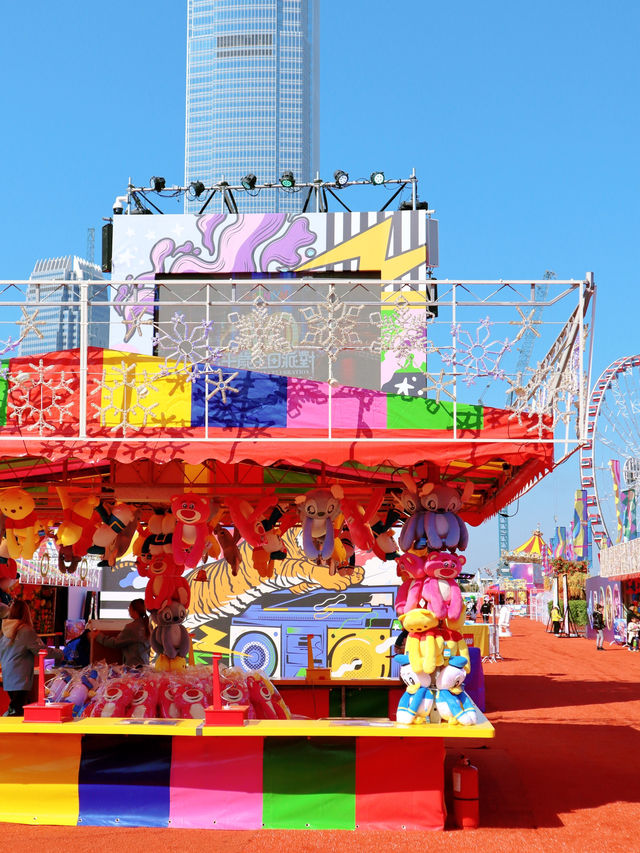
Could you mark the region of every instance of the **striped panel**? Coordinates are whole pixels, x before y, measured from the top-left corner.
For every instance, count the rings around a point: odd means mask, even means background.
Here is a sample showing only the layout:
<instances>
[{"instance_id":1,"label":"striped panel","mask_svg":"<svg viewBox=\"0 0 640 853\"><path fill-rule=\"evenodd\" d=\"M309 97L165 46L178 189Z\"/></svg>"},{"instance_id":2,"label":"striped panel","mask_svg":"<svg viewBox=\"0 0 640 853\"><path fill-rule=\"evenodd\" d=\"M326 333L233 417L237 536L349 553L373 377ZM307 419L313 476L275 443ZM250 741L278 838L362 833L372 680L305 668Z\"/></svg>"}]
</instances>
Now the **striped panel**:
<instances>
[{"instance_id":1,"label":"striped panel","mask_svg":"<svg viewBox=\"0 0 640 853\"><path fill-rule=\"evenodd\" d=\"M170 813L170 779L172 738L159 736L105 736L83 736L78 782L80 813L77 823L98 826L168 826Z\"/></svg>"},{"instance_id":2,"label":"striped panel","mask_svg":"<svg viewBox=\"0 0 640 853\"><path fill-rule=\"evenodd\" d=\"M170 825L179 828L196 828L254 830L262 827L262 738L198 738L176 737L173 741L171 780Z\"/></svg>"},{"instance_id":3,"label":"striped panel","mask_svg":"<svg viewBox=\"0 0 640 853\"><path fill-rule=\"evenodd\" d=\"M65 735L53 736L33 734L7 734L0 737L0 817L1 821L27 824L74 825L78 822L79 802L77 782L81 751L81 735Z\"/></svg>"},{"instance_id":4,"label":"striped panel","mask_svg":"<svg viewBox=\"0 0 640 853\"><path fill-rule=\"evenodd\" d=\"M440 830L444 828L446 813L443 796L444 784L444 739L438 738L417 740L406 738L393 739L367 737L356 739L356 825L360 829L396 830L400 829L419 830Z\"/></svg>"},{"instance_id":5,"label":"striped panel","mask_svg":"<svg viewBox=\"0 0 640 853\"><path fill-rule=\"evenodd\" d=\"M355 738L321 738L314 740L298 738L265 738L263 762L263 827L274 829L355 829Z\"/></svg>"}]
</instances>

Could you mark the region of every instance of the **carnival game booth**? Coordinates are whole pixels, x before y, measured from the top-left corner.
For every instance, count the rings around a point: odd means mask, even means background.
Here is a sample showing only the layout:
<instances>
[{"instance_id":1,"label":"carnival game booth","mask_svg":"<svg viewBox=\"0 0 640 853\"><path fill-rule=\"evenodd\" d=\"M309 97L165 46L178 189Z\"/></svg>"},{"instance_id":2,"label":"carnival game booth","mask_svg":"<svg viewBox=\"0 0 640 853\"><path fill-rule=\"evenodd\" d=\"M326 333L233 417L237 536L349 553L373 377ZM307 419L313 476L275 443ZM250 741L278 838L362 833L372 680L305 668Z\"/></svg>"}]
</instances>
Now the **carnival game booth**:
<instances>
[{"instance_id":1,"label":"carnival game booth","mask_svg":"<svg viewBox=\"0 0 640 853\"><path fill-rule=\"evenodd\" d=\"M120 697L139 675L107 669L105 682L81 708L80 715L65 723L40 723L38 702L24 720L0 720L0 819L63 824L200 826L213 828L442 828L444 743L448 737L486 738L494 734L490 724L468 699L462 685L470 662L460 627L465 617L455 580L463 565L469 525L477 525L514 499L554 467L555 426L567 426L547 401L562 389L568 412L574 413L567 375L575 376L575 397L581 400L582 323L590 282L559 283L580 303L524 388L519 378L512 407L459 403L455 383L502 376L502 362L512 345L502 342L498 354L481 340L485 361L471 361L458 326L452 343L435 345L433 366L413 370L411 352L428 349L424 334L406 344L407 329L426 326L425 314L416 324L415 305L391 301L391 323L378 320L378 333L397 343L397 394L340 383L336 353L358 349L362 342L353 319L366 302L359 282L346 297L329 283L327 298L305 314L307 348L328 354L328 381L246 369L219 359L220 348L202 346L210 321L160 320L169 303L159 300L159 312L147 314L148 300L123 309L123 322L133 336L145 321L157 326L157 338L181 325L188 327L175 358L88 347L87 327L81 328L81 349L7 361L0 382L4 383L0 452L7 489L0 494L12 559L32 558L41 536L68 550L74 560L95 549L107 568L131 549L137 574L149 578L143 594L154 621L157 678L189 678L185 617L195 620L202 590L224 585L245 590L278 578L279 566L286 563L285 535L295 529L306 562L297 591L321 588L338 593L363 577L353 554L376 549L382 559L395 559L400 580L394 610L408 633L401 674L407 686L394 717L307 721L279 715L270 692L271 718L249 718L247 704L217 704L216 682L233 675L215 663L210 681L212 704L196 719L133 713ZM450 330L449 305L460 320L479 303L441 292L437 309ZM535 298L535 283L524 286L517 311L502 320L516 340L525 332L522 307ZM259 341L266 332L272 305L249 301L249 315L257 317L250 333ZM514 291L513 284L492 283L491 295ZM249 705L269 704L260 684ZM196 688L208 702L208 688L201 677ZM28 802L19 793L27 783L33 793ZM419 391L414 374L430 379ZM478 334L484 335L490 323L478 322ZM405 770L420 760L420 773ZM53 714L64 701L45 706Z\"/></svg>"}]
</instances>

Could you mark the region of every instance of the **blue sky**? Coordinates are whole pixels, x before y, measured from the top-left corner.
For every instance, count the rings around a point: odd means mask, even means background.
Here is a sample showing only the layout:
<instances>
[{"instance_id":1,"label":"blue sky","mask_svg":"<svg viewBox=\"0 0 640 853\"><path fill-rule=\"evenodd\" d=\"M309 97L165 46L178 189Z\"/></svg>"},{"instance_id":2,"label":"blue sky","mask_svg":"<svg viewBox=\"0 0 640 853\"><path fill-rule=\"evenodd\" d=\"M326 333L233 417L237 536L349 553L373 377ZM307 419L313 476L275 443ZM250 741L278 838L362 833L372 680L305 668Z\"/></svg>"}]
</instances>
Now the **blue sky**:
<instances>
[{"instance_id":1,"label":"blue sky","mask_svg":"<svg viewBox=\"0 0 640 853\"><path fill-rule=\"evenodd\" d=\"M393 4L379 0L321 0L321 171L325 177L342 167L355 178L381 167L388 176L406 177L414 166L420 179L420 195L436 209L440 224L440 278L535 278L552 268L560 278L579 278L592 269L599 285L594 368L595 376L615 358L637 352L638 195L638 48L640 8L629 0L525 3L406 0ZM183 181L186 1L178 0L112 0L107 4L77 0L33 0L4 7L0 44L3 188L4 206L0 221L0 279L27 277L37 257L86 252L88 227L96 227L96 252L99 257L99 228L130 177L142 184L153 174L164 174L170 184ZM549 535L556 515L561 523L570 522L578 464L569 462L522 501L510 527L513 545L523 541L538 521ZM497 557L497 521L472 534L469 564L482 565Z\"/></svg>"}]
</instances>

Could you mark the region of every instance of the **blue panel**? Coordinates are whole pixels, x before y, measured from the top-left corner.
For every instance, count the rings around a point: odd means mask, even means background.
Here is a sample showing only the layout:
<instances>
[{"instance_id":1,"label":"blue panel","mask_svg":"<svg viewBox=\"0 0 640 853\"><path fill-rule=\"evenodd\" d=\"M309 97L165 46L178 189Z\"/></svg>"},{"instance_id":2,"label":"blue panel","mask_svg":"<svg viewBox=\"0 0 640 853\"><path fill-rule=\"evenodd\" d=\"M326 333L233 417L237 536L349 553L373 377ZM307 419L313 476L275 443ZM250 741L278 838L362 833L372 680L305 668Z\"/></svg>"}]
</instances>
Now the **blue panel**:
<instances>
[{"instance_id":1,"label":"blue panel","mask_svg":"<svg viewBox=\"0 0 640 853\"><path fill-rule=\"evenodd\" d=\"M228 381L228 387L214 393L218 378L217 367L209 376L207 386L203 375L198 375L192 383L191 423L196 427L203 427L205 423L205 400L207 392L211 396L208 402L209 426L216 428L245 428L268 427L285 428L287 424L287 377L277 376L250 371L221 368L223 381Z\"/></svg>"},{"instance_id":2,"label":"blue panel","mask_svg":"<svg viewBox=\"0 0 640 853\"><path fill-rule=\"evenodd\" d=\"M82 739L82 749L79 773L79 824L98 826L143 826L168 827L170 808L171 737L86 735Z\"/></svg>"}]
</instances>

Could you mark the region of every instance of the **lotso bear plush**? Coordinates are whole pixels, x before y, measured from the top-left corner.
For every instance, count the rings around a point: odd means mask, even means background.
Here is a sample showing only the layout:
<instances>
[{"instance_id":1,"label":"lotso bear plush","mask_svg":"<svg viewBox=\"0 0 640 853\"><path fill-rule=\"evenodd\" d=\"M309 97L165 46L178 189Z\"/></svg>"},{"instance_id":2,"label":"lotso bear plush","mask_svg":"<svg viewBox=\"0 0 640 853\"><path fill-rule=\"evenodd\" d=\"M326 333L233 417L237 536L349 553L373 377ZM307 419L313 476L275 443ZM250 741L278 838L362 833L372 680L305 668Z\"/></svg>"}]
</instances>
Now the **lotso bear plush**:
<instances>
[{"instance_id":1,"label":"lotso bear plush","mask_svg":"<svg viewBox=\"0 0 640 853\"><path fill-rule=\"evenodd\" d=\"M172 547L174 559L176 564L190 568L195 568L203 559L207 545L210 531L208 523L211 511L210 501L192 492L172 497L171 504L171 509L176 521L172 537Z\"/></svg>"},{"instance_id":2,"label":"lotso bear plush","mask_svg":"<svg viewBox=\"0 0 640 853\"><path fill-rule=\"evenodd\" d=\"M462 596L456 580L466 560L464 556L439 551L429 553L424 564L425 577L421 593L427 608L433 612L439 619L448 619L457 620L462 612L464 606Z\"/></svg>"}]
</instances>

